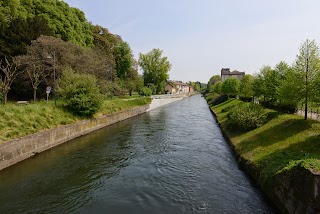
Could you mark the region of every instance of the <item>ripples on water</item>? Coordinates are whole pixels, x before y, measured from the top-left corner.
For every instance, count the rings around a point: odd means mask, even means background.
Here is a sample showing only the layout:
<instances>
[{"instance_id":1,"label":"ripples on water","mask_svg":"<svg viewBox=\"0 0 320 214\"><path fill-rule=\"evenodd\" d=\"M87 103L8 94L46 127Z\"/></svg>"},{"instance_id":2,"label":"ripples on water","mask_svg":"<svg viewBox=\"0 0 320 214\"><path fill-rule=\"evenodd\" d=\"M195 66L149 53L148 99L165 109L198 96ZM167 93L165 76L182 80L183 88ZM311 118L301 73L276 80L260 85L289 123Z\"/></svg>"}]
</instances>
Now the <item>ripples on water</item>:
<instances>
[{"instance_id":1,"label":"ripples on water","mask_svg":"<svg viewBox=\"0 0 320 214\"><path fill-rule=\"evenodd\" d=\"M252 186L245 175L240 171L203 98L198 95L154 110L147 113L116 124L72 141L8 169L0 172L0 213L229 213L273 213L274 211L264 200L259 191Z\"/></svg>"}]
</instances>

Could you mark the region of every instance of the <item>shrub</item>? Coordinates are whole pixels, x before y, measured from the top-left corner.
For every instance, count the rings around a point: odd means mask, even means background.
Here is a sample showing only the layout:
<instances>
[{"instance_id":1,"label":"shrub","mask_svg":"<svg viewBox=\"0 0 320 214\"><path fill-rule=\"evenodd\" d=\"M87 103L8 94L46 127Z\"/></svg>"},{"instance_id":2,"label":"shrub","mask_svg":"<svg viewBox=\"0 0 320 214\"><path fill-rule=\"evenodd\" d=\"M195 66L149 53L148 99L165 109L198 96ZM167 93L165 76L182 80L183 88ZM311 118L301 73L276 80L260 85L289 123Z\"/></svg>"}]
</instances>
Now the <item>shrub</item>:
<instances>
[{"instance_id":1,"label":"shrub","mask_svg":"<svg viewBox=\"0 0 320 214\"><path fill-rule=\"evenodd\" d=\"M235 129L246 130L251 130L261 126L265 121L266 116L265 115L265 111L263 107L258 104L252 103L245 103L238 105L231 109L228 114L228 127Z\"/></svg>"},{"instance_id":2,"label":"shrub","mask_svg":"<svg viewBox=\"0 0 320 214\"><path fill-rule=\"evenodd\" d=\"M140 93L141 96L151 96L152 94L152 89L149 88L145 86L141 88Z\"/></svg>"},{"instance_id":3,"label":"shrub","mask_svg":"<svg viewBox=\"0 0 320 214\"><path fill-rule=\"evenodd\" d=\"M218 105L228 100L228 96L226 95L222 95L210 101L210 104L213 105Z\"/></svg>"},{"instance_id":4,"label":"shrub","mask_svg":"<svg viewBox=\"0 0 320 214\"><path fill-rule=\"evenodd\" d=\"M124 88L119 85L121 84L114 83L113 88L113 93L114 95L119 97L123 97L128 93L127 89Z\"/></svg>"},{"instance_id":5,"label":"shrub","mask_svg":"<svg viewBox=\"0 0 320 214\"><path fill-rule=\"evenodd\" d=\"M68 69L63 71L62 77L59 83L59 92L64 101L64 106L68 108L78 115L92 115L98 111L102 103L102 96L100 93L98 85L97 87L96 78L92 75L86 74L82 74L74 73L72 69Z\"/></svg>"}]
</instances>

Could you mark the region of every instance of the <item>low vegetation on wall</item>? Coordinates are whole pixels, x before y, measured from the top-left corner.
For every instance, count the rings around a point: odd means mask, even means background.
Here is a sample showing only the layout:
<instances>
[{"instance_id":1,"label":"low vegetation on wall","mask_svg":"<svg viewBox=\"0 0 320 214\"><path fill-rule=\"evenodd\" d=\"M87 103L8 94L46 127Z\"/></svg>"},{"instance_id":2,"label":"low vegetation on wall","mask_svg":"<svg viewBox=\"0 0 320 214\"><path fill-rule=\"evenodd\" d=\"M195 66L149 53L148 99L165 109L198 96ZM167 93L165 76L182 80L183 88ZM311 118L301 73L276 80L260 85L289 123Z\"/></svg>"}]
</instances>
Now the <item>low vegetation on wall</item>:
<instances>
[{"instance_id":1,"label":"low vegetation on wall","mask_svg":"<svg viewBox=\"0 0 320 214\"><path fill-rule=\"evenodd\" d=\"M55 108L53 100L47 104L44 102L35 102L28 105L18 105L13 103L9 103L6 105L2 105L0 109L0 143L2 143L15 138L24 136L38 132L47 129L53 128L62 125L73 123L82 119L88 118L84 116L79 116L65 109L62 102L59 99ZM105 114L109 114L148 104L151 102L151 98L142 97L142 98L121 99L115 98L112 100L104 100L99 110L93 117L97 117Z\"/></svg>"}]
</instances>

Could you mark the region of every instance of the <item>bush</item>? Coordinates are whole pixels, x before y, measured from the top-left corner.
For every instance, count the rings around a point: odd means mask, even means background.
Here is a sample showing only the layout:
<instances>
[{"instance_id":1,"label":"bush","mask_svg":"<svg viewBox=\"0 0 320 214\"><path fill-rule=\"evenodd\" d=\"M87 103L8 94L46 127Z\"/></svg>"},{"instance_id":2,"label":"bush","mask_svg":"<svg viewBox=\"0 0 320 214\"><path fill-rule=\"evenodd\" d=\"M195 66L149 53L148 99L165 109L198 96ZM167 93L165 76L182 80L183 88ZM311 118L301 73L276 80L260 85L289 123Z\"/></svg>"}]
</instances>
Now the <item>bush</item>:
<instances>
[{"instance_id":1,"label":"bush","mask_svg":"<svg viewBox=\"0 0 320 214\"><path fill-rule=\"evenodd\" d=\"M235 129L246 130L251 130L261 126L265 121L266 116L265 113L265 109L261 106L259 104L251 103L245 103L238 105L231 109L228 114L228 127Z\"/></svg>"},{"instance_id":2,"label":"bush","mask_svg":"<svg viewBox=\"0 0 320 214\"><path fill-rule=\"evenodd\" d=\"M218 105L228 100L228 96L226 95L220 95L220 96L210 101L210 104L213 105Z\"/></svg>"},{"instance_id":3,"label":"bush","mask_svg":"<svg viewBox=\"0 0 320 214\"><path fill-rule=\"evenodd\" d=\"M124 88L119 85L120 84L114 83L113 88L113 93L114 95L122 98L123 97L128 93L127 89Z\"/></svg>"},{"instance_id":4,"label":"bush","mask_svg":"<svg viewBox=\"0 0 320 214\"><path fill-rule=\"evenodd\" d=\"M74 73L72 69L68 69L63 72L62 77L59 83L59 92L64 101L64 106L68 108L78 115L83 115L87 116L96 113L99 109L102 103L102 96L100 93L98 85L97 87L96 78L92 75L86 74L82 74Z\"/></svg>"},{"instance_id":5,"label":"bush","mask_svg":"<svg viewBox=\"0 0 320 214\"><path fill-rule=\"evenodd\" d=\"M273 101L260 101L259 103L266 108L267 108L279 111L284 113L288 113L291 114L295 113L296 109L296 106L288 104L285 104L277 103Z\"/></svg>"},{"instance_id":6,"label":"bush","mask_svg":"<svg viewBox=\"0 0 320 214\"><path fill-rule=\"evenodd\" d=\"M141 87L140 94L142 96L151 96L152 94L152 89L149 88L145 86L142 88Z\"/></svg>"}]
</instances>

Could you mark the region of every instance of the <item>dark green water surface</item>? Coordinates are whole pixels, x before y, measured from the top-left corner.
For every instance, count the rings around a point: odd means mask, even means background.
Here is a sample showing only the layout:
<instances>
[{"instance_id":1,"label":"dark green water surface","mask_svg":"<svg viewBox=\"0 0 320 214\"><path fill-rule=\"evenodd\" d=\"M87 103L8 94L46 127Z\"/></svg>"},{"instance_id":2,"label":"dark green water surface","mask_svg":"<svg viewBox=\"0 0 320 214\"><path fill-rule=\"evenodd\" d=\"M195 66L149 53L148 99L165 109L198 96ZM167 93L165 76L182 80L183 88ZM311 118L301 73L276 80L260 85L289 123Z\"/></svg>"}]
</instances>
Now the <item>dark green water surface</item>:
<instances>
[{"instance_id":1,"label":"dark green water surface","mask_svg":"<svg viewBox=\"0 0 320 214\"><path fill-rule=\"evenodd\" d=\"M274 213L275 211L266 201L259 190L255 188L244 174L238 167L228 146L211 114L205 101L199 94L192 97L170 104L71 141L0 172L0 213L153 213L223 213L230 214L251 213L255 214L264 213Z\"/></svg>"}]
</instances>

